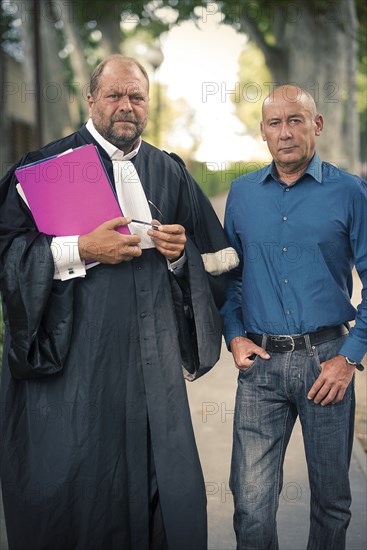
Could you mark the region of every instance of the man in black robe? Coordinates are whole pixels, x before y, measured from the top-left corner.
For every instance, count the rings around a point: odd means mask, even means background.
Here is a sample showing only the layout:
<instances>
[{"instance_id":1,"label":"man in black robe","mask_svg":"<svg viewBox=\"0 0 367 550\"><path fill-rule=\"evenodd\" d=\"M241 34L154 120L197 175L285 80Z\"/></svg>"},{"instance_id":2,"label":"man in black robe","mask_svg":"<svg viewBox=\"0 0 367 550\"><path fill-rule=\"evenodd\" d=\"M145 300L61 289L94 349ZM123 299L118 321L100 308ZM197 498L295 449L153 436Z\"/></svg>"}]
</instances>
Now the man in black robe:
<instances>
[{"instance_id":1,"label":"man in black robe","mask_svg":"<svg viewBox=\"0 0 367 550\"><path fill-rule=\"evenodd\" d=\"M1 388L1 479L6 523L10 550L204 550L207 545L206 500L204 484L192 427L183 373L192 380L210 369L220 356L221 324L211 288L220 291L220 275L236 264L235 252L230 249L208 200L180 162L140 139L148 118L148 79L144 68L132 59L117 55L102 62L92 75L88 101L91 120L77 132L24 156L0 182L0 281L6 330ZM142 232L142 226L130 224L131 234L121 234L114 229L131 221L127 217L109 220L85 236L56 237L38 232L28 207L17 192L15 168L91 143L96 146L117 194L129 201L129 211L123 213L135 218L149 209L149 220L160 228ZM134 190L129 198L129 178L120 177L126 165L134 176Z\"/></svg>"}]
</instances>

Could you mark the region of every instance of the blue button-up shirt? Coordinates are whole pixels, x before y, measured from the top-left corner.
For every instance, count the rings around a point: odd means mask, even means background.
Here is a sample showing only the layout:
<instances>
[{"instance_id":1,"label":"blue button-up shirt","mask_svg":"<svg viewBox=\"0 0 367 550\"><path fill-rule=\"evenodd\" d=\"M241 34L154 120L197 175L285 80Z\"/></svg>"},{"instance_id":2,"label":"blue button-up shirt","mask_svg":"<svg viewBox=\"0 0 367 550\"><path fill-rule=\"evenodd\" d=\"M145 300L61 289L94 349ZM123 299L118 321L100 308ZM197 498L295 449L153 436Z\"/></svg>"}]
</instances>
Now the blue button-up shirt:
<instances>
[{"instance_id":1,"label":"blue button-up shirt","mask_svg":"<svg viewBox=\"0 0 367 550\"><path fill-rule=\"evenodd\" d=\"M222 311L224 322L224 332L227 344L236 336L245 336L246 332L280 334L301 334L313 332L323 327L335 326L355 319L356 323L340 352L359 363L367 350L367 183L359 178L324 162L315 154L305 173L291 185L286 185L278 178L274 163L260 170L238 178L233 183L228 197L225 219L225 228L231 244L236 250L241 260L238 268L229 273L227 299ZM357 310L351 305L352 283L352 270L354 263L363 284L362 301Z\"/></svg>"}]
</instances>

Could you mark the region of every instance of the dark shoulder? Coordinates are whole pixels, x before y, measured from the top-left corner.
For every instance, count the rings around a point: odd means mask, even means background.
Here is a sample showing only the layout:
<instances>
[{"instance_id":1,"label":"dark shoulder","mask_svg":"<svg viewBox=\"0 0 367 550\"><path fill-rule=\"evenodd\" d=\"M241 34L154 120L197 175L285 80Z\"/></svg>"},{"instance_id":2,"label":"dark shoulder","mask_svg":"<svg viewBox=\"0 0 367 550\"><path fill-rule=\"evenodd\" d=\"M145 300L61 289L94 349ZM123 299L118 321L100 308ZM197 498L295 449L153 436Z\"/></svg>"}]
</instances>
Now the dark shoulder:
<instances>
[{"instance_id":1,"label":"dark shoulder","mask_svg":"<svg viewBox=\"0 0 367 550\"><path fill-rule=\"evenodd\" d=\"M1 184L5 180L7 180L12 177L16 168L38 161L51 156L57 155L69 149L83 145L87 142L82 136L79 131L77 131L65 137L51 142L38 149L26 153L19 159L12 166L1 180Z\"/></svg>"},{"instance_id":2,"label":"dark shoulder","mask_svg":"<svg viewBox=\"0 0 367 550\"><path fill-rule=\"evenodd\" d=\"M180 164L184 167L185 165L183 161L179 156L174 154L172 156L165 151L163 151L143 140L141 146L140 152L141 152L143 158L151 163L155 163L155 167L159 166L166 170L171 170L178 174L181 171Z\"/></svg>"},{"instance_id":3,"label":"dark shoulder","mask_svg":"<svg viewBox=\"0 0 367 550\"><path fill-rule=\"evenodd\" d=\"M84 138L80 135L79 131L74 132L68 136L55 140L36 150L30 152L21 160L23 160L22 164L34 162L38 160L59 154L69 149L77 147L86 143Z\"/></svg>"}]
</instances>

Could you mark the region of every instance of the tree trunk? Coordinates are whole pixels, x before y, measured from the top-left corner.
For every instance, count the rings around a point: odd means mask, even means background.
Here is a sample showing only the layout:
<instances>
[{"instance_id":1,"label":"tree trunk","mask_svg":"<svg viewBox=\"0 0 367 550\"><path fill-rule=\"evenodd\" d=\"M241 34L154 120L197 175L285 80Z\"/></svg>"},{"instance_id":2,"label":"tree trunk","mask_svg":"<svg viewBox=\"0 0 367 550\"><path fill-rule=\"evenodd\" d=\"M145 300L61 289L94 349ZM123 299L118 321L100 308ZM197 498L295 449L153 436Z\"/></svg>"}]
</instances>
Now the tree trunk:
<instances>
[{"instance_id":1,"label":"tree trunk","mask_svg":"<svg viewBox=\"0 0 367 550\"><path fill-rule=\"evenodd\" d=\"M62 47L59 38L55 25L58 18L54 11L51 0L39 0L42 8L41 15L41 45L43 54L42 65L42 100L44 112L44 139L45 143L63 137L74 130L70 114L72 107L69 88L66 78L66 70L64 61L58 55Z\"/></svg>"},{"instance_id":2,"label":"tree trunk","mask_svg":"<svg viewBox=\"0 0 367 550\"><path fill-rule=\"evenodd\" d=\"M348 169L355 173L361 173L360 160L360 136L359 115L357 109L357 85L356 78L358 67L358 42L357 38L358 28L358 21L354 2L347 2L344 6L345 11L347 12L345 16L351 25L345 34L350 34L349 46L346 53L347 72L346 117L346 131L345 129L346 138L345 145L348 157L351 161Z\"/></svg>"},{"instance_id":3,"label":"tree trunk","mask_svg":"<svg viewBox=\"0 0 367 550\"><path fill-rule=\"evenodd\" d=\"M106 14L105 17L101 18L98 22L98 27L102 33L102 45L105 55L121 53L121 40L122 36L120 26L120 20L117 16L113 19ZM116 6L112 13L119 13Z\"/></svg>"},{"instance_id":4,"label":"tree trunk","mask_svg":"<svg viewBox=\"0 0 367 550\"><path fill-rule=\"evenodd\" d=\"M262 50L274 81L273 86L288 83L293 83L309 91L315 100L319 111L325 116L325 126L322 135L317 142L317 149L322 159L353 172L359 172L359 134L356 101L357 34L358 26L354 1L348 0L321 4L317 1L303 2L290 2L286 10L284 2L271 3L272 29L275 39L273 47L266 44L257 27L254 30L254 22L244 19L242 27Z\"/></svg>"},{"instance_id":5,"label":"tree trunk","mask_svg":"<svg viewBox=\"0 0 367 550\"><path fill-rule=\"evenodd\" d=\"M9 117L7 111L7 92L6 87L8 80L6 66L6 55L0 46L0 81L1 85L0 104L1 135L0 158L0 178L4 175L9 168L8 161L10 158L10 143L8 138L9 134Z\"/></svg>"},{"instance_id":6,"label":"tree trunk","mask_svg":"<svg viewBox=\"0 0 367 550\"><path fill-rule=\"evenodd\" d=\"M53 9L51 0L39 0L40 17L38 28L40 33L41 63L40 101L42 112L42 138L43 144L66 135L74 129L71 120L70 111L71 107L68 85L66 81L66 73L65 64L58 54L61 48L58 32L54 26L58 18ZM36 88L35 84L34 29L32 14L34 5L30 3L26 5L28 17L22 17L22 35L25 45L24 49L25 87L27 91L27 101L34 101ZM23 13L24 5L18 0L19 13ZM36 120L36 124L41 123Z\"/></svg>"},{"instance_id":7,"label":"tree trunk","mask_svg":"<svg viewBox=\"0 0 367 550\"><path fill-rule=\"evenodd\" d=\"M69 10L64 9L64 0L52 0L63 22L63 31L66 42L72 45L72 50L70 53L70 60L73 73L73 87L76 93L70 92L70 101L73 107L71 114L73 124L75 128L79 127L87 118L88 113L87 102L87 94L89 90L88 85L89 87L90 68L87 62L84 50L84 44L81 38L76 18L71 5Z\"/></svg>"}]
</instances>

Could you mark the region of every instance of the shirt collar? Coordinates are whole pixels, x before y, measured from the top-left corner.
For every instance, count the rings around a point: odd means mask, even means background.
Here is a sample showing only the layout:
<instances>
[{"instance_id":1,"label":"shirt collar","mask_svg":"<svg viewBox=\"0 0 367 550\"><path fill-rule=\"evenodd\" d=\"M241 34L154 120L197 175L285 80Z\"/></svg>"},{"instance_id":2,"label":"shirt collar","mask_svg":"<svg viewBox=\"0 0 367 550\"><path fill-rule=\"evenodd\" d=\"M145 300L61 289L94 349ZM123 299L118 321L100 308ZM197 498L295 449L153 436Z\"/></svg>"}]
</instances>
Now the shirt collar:
<instances>
[{"instance_id":1,"label":"shirt collar","mask_svg":"<svg viewBox=\"0 0 367 550\"><path fill-rule=\"evenodd\" d=\"M104 138L96 129L91 118L90 118L86 124L86 127L90 133L99 144L107 153L111 158L118 152L120 153L119 158L121 160L129 160L135 156L136 156L140 148L142 141L140 137L137 146L130 152L126 154Z\"/></svg>"},{"instance_id":2,"label":"shirt collar","mask_svg":"<svg viewBox=\"0 0 367 550\"><path fill-rule=\"evenodd\" d=\"M311 176L315 180L320 183L322 183L322 162L320 158L316 152L315 153L304 173L302 175L297 181L298 181L306 175ZM260 182L264 183L270 179L274 179L278 180L278 177L276 167L273 160L264 170L262 181Z\"/></svg>"},{"instance_id":3,"label":"shirt collar","mask_svg":"<svg viewBox=\"0 0 367 550\"><path fill-rule=\"evenodd\" d=\"M304 174L307 174L314 178L314 179L320 183L322 183L322 162L320 158L316 152L315 153L313 157Z\"/></svg>"}]
</instances>

